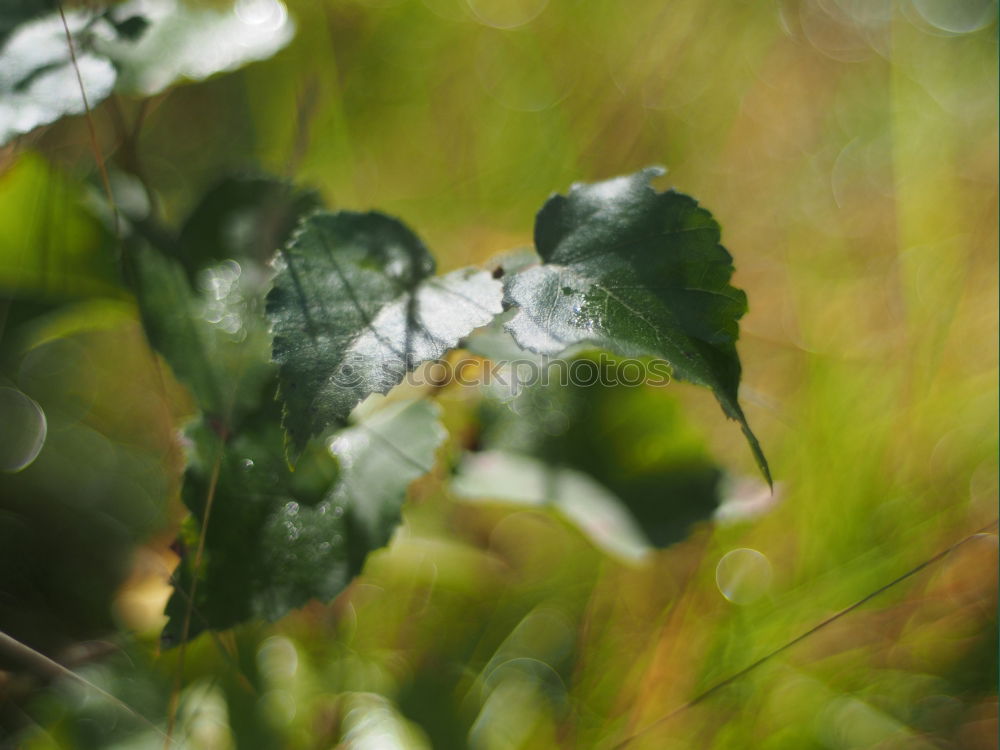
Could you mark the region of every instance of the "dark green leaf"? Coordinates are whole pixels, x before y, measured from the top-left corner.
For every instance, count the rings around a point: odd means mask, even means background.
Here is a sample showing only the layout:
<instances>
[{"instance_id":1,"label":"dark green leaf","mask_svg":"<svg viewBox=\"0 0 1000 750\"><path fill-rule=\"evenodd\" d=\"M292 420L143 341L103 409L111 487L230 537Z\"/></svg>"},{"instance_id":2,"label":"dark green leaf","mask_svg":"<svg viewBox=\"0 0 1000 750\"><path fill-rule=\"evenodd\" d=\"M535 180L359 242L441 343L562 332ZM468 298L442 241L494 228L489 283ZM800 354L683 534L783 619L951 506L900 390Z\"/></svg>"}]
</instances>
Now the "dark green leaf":
<instances>
[{"instance_id":1,"label":"dark green leaf","mask_svg":"<svg viewBox=\"0 0 1000 750\"><path fill-rule=\"evenodd\" d=\"M409 482L431 469L436 449L444 437L433 403L420 401L392 405L337 436L329 447L313 442L293 473L284 462L281 431L274 414L264 413L226 445L204 422L192 434L193 449L182 495L192 513L186 533L186 551L176 574L176 590L166 609L170 620L163 633L164 644L177 644L181 639L194 572L193 567L198 529L212 485L215 462L220 461L189 633L190 638L205 629L224 629L254 617L274 620L314 598L326 601L337 595L361 569L368 552L385 545L400 520L400 511Z\"/></svg>"},{"instance_id":2,"label":"dark green leaf","mask_svg":"<svg viewBox=\"0 0 1000 750\"><path fill-rule=\"evenodd\" d=\"M280 392L285 408L285 425L293 451L299 452L310 437L330 427L342 425L353 408L371 393L386 393L421 362L437 359L473 329L487 323L501 311L501 285L488 272L466 269L433 278L435 262L418 238L400 222L383 214L342 212L315 214L307 219L289 246L282 252L279 271L266 308L274 331L273 359L280 364Z\"/></svg>"},{"instance_id":3,"label":"dark green leaf","mask_svg":"<svg viewBox=\"0 0 1000 750\"><path fill-rule=\"evenodd\" d=\"M315 192L295 190L291 185L272 178L260 176L229 176L219 181L207 191L185 221L176 243L180 260L192 275L204 266L224 259L249 260L261 266L270 261L276 250L286 244L299 220L305 215L323 206L319 197Z\"/></svg>"},{"instance_id":4,"label":"dark green leaf","mask_svg":"<svg viewBox=\"0 0 1000 750\"><path fill-rule=\"evenodd\" d=\"M192 638L204 629L224 629L255 617L274 619L314 596L331 599L348 581L343 511L324 501L336 476L336 462L318 446L301 460L303 473L290 473L283 459L281 429L263 417L225 444L208 423L203 422L190 432L192 447L182 493L191 514L179 543L183 559L175 572L174 593L167 606L169 621L162 634L163 645L176 645L183 637L199 533L204 533L204 551L188 634ZM207 529L200 527L209 493L214 496ZM217 483L213 485L216 461L219 465Z\"/></svg>"},{"instance_id":5,"label":"dark green leaf","mask_svg":"<svg viewBox=\"0 0 1000 750\"><path fill-rule=\"evenodd\" d=\"M520 309L506 326L521 346L542 354L559 355L578 348L599 347L627 357L656 356L670 363L676 377L711 388L727 416L739 422L764 475L771 482L766 460L737 400L741 366L735 349L739 319L746 311L746 294L728 284L733 270L731 256L719 242L721 229L709 213L688 196L672 191L657 193L647 183L663 171L654 167L635 174L599 183L574 185L568 196L555 196L538 212L534 241L544 264L521 271L506 280L506 301Z\"/></svg>"}]
</instances>

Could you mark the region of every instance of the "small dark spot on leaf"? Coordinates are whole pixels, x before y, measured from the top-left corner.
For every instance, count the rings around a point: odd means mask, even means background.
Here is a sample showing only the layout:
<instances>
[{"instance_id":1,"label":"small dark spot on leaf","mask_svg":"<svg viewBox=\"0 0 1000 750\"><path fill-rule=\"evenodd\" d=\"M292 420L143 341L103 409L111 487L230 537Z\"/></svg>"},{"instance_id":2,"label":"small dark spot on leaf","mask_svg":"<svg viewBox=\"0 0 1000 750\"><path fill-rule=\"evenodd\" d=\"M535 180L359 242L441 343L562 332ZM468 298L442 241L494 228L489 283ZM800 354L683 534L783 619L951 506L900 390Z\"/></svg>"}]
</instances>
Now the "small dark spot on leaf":
<instances>
[{"instance_id":1,"label":"small dark spot on leaf","mask_svg":"<svg viewBox=\"0 0 1000 750\"><path fill-rule=\"evenodd\" d=\"M130 41L135 41L139 39L149 25L149 21L145 18L136 14L114 25L116 30L120 36Z\"/></svg>"}]
</instances>

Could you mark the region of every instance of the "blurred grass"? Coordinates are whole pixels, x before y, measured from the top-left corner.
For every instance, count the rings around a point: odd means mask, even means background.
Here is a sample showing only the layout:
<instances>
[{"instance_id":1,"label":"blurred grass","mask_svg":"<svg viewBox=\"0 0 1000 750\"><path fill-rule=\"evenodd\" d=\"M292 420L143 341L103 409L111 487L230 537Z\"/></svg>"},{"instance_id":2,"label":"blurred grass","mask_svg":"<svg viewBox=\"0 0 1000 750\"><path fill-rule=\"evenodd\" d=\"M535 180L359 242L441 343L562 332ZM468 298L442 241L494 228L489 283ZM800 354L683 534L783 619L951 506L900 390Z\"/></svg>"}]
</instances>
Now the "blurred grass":
<instances>
[{"instance_id":1,"label":"blurred grass","mask_svg":"<svg viewBox=\"0 0 1000 750\"><path fill-rule=\"evenodd\" d=\"M665 181L700 199L718 218L752 308L742 325L743 397L781 486L780 502L758 520L702 528L640 570L603 560L572 531L535 512L475 511L446 501L433 480L417 490L404 536L370 562L362 583L331 607L312 606L275 626L247 628L221 639L257 669L254 699L231 702L214 735L192 733L192 747L227 747L227 721L247 747L311 747L334 743L340 719L389 711L336 697L343 691L380 693L439 727L436 747L451 747L448 732L479 718L476 748L606 747L644 728L703 690L990 521L997 509L997 44L994 3L836 0L622 2L557 0L503 4L453 0L288 3L300 29L294 44L270 61L156 98L146 118L138 147L168 216L179 219L202 189L224 172L260 168L318 188L330 205L395 213L416 228L446 268L487 260L494 252L531 242L532 215L547 195L576 181L603 178L659 162L671 169ZM629 748L987 748L996 746L996 536L994 530L703 702L642 734ZM0 177L0 216L22 239L4 251L0 280L31 284L27 249L54 269L86 255L91 230L59 202L62 177L43 178L36 156L26 152ZM569 631L562 647L536 636L517 646L518 658L556 666L545 700L514 690L506 713L479 695L492 655L530 614L556 621L546 632ZM715 566L725 552L742 546L762 551L774 569L769 596L743 607L728 602L716 588ZM671 388L725 467L736 474L753 474L750 455L708 395L680 384ZM77 175L91 169L83 128L73 121L34 138L31 145ZM240 695L231 663L204 637L189 657L191 679L204 690ZM39 734L33 747L59 746L59 717L73 714L56 700L49 713L52 743ZM506 31L482 22L497 13L530 16L535 20ZM173 663L166 654L147 666L162 691ZM93 260L78 278L107 279L103 261ZM132 426L110 425L108 436L130 442ZM54 222L38 196L69 217ZM573 667L560 667L564 646L576 654ZM270 728L253 741L254 722Z\"/></svg>"}]
</instances>

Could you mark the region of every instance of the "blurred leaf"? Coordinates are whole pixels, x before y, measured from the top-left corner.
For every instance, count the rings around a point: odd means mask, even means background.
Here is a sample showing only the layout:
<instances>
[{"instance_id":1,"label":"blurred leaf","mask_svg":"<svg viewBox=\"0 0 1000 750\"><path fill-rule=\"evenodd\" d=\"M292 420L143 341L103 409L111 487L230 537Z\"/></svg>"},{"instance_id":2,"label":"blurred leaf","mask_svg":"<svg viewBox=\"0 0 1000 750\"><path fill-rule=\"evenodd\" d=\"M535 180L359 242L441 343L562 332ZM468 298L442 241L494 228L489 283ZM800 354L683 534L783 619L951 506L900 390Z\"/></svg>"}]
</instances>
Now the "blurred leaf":
<instances>
[{"instance_id":1,"label":"blurred leaf","mask_svg":"<svg viewBox=\"0 0 1000 750\"><path fill-rule=\"evenodd\" d=\"M192 275L202 266L224 259L250 259L260 267L269 262L278 248L286 244L300 218L323 205L320 198L315 192L298 190L289 184L269 177L247 176L228 176L219 181L206 192L185 221L176 243L180 260Z\"/></svg>"},{"instance_id":2,"label":"blurred leaf","mask_svg":"<svg viewBox=\"0 0 1000 750\"><path fill-rule=\"evenodd\" d=\"M110 235L86 207L83 186L69 179L46 163L41 157L29 152L20 155L15 164L0 176L0 271L0 288L16 298L51 299L91 296L117 296L122 294L113 257L109 251Z\"/></svg>"},{"instance_id":3,"label":"blurred leaf","mask_svg":"<svg viewBox=\"0 0 1000 750\"><path fill-rule=\"evenodd\" d=\"M574 185L567 197L555 196L545 204L536 219L535 242L544 264L515 274L506 283L506 300L520 309L506 326L521 346L543 354L558 355L583 346L595 346L629 357L644 356L661 357L670 363L676 376L712 389L727 416L740 422L763 474L771 481L767 462L737 400L741 366L734 346L738 336L738 320L746 311L745 293L728 285L733 268L730 254L719 244L720 230L715 220L690 197L671 191L657 194L647 183L663 171L655 167L600 183Z\"/></svg>"},{"instance_id":4,"label":"blurred leaf","mask_svg":"<svg viewBox=\"0 0 1000 750\"><path fill-rule=\"evenodd\" d=\"M396 706L383 696L371 693L351 693L344 696L345 703L342 742L339 746L360 748L369 747L376 747L382 750L430 750L431 746L423 732L415 725L402 716Z\"/></svg>"},{"instance_id":5,"label":"blurred leaf","mask_svg":"<svg viewBox=\"0 0 1000 750\"><path fill-rule=\"evenodd\" d=\"M69 9L65 13L66 25L53 3L18 0L0 14L0 144L67 115L85 112L78 74L92 109L114 90L131 95L152 96L181 79L200 80L219 72L232 71L252 61L266 59L285 46L294 35L294 26L283 3L277 1L241 2L229 7L197 7L175 0L134 0L116 4L103 13ZM74 66L67 38L67 27L73 38L76 62Z\"/></svg>"},{"instance_id":6,"label":"blurred leaf","mask_svg":"<svg viewBox=\"0 0 1000 750\"><path fill-rule=\"evenodd\" d=\"M483 402L479 450L526 456L549 468L548 483L568 469L591 478L597 485L588 495L600 495L606 502L587 502L595 521L615 499L623 504L652 544L660 548L684 539L693 523L710 518L719 502L721 472L709 455L698 432L685 420L675 399L661 387L613 385L615 362L599 362L596 357L582 357L565 362L556 362L539 371L538 379L515 389L501 385L486 391L490 397ZM525 466L516 471L508 458L497 468L496 485L490 493L477 496L499 499L539 495L533 483L540 481L542 468ZM566 373L579 364L598 376L592 384ZM543 494L546 502L557 502L556 486L547 485ZM568 503L581 518L584 514L583 503L558 501L557 505ZM479 464L462 464L466 468L483 469Z\"/></svg>"},{"instance_id":7,"label":"blurred leaf","mask_svg":"<svg viewBox=\"0 0 1000 750\"><path fill-rule=\"evenodd\" d=\"M274 391L263 393L275 374L268 358L269 337L262 309L263 278L254 278L256 269L250 266L245 269L231 260L204 270L199 278L200 288L198 294L193 290L183 269L177 262L147 248L138 248L134 254L136 269L137 295L145 329L151 343L167 360L178 379L190 388L199 406L211 419L220 420L229 428L235 426L243 416L257 408L262 399L269 400Z\"/></svg>"},{"instance_id":8,"label":"blurred leaf","mask_svg":"<svg viewBox=\"0 0 1000 750\"><path fill-rule=\"evenodd\" d=\"M120 72L116 89L129 95L152 96L181 79L200 80L220 72L235 70L250 62L268 58L281 49L293 38L295 28L282 2L243 2L219 7L194 5L176 0L131 0L113 7L112 13L118 24L118 34L100 39L98 49L115 62ZM137 17L146 19L148 26L136 39L128 22Z\"/></svg>"},{"instance_id":9,"label":"blurred leaf","mask_svg":"<svg viewBox=\"0 0 1000 750\"><path fill-rule=\"evenodd\" d=\"M0 145L19 134L28 132L40 125L48 124L67 114L77 114L86 111L77 74L82 80L90 106L94 106L110 94L116 81L116 71L111 61L77 44L75 69L72 61L62 18L56 13L20 25L9 35L0 51ZM91 14L69 10L66 14L66 25L75 37L91 23Z\"/></svg>"},{"instance_id":10,"label":"blurred leaf","mask_svg":"<svg viewBox=\"0 0 1000 750\"><path fill-rule=\"evenodd\" d=\"M440 357L473 329L485 324L501 311L501 285L486 272L468 269L433 278L435 262L418 238L398 220L376 213L319 213L308 218L281 257L282 262L266 307L274 329L273 359L280 364L280 394L285 406L284 424L294 453L300 451L310 437L330 427L342 425L353 408L371 393L386 393L420 363Z\"/></svg>"},{"instance_id":11,"label":"blurred leaf","mask_svg":"<svg viewBox=\"0 0 1000 750\"><path fill-rule=\"evenodd\" d=\"M319 446L302 460L302 472L291 473L283 460L281 429L262 413L225 444L207 423L201 421L190 433L192 447L181 497L191 512L180 542L182 560L174 575L174 592L166 608L169 621L162 634L163 645L174 645L182 639L199 533L204 534L204 552L188 636L193 637L206 628L224 629L257 616L272 620L314 597L331 598L349 581L344 540L345 520L325 499L337 473L336 462ZM208 528L199 528L210 491L214 496ZM218 461L217 483L212 479Z\"/></svg>"},{"instance_id":12,"label":"blurred leaf","mask_svg":"<svg viewBox=\"0 0 1000 750\"><path fill-rule=\"evenodd\" d=\"M636 561L644 558L650 548L647 540L619 499L587 475L574 469L549 465L535 458L501 451L487 451L464 455L451 485L455 494L466 499L489 499L531 506L549 506L559 511L599 548L626 561Z\"/></svg>"},{"instance_id":13,"label":"blurred leaf","mask_svg":"<svg viewBox=\"0 0 1000 750\"><path fill-rule=\"evenodd\" d=\"M181 638L193 573L198 521L203 516L207 496L214 491L213 505L204 541L205 549L188 637L207 628L224 629L256 616L272 621L313 598L328 601L339 593L361 569L368 552L387 543L400 518L400 511L409 482L431 469L436 448L444 438L433 403L421 401L388 407L367 421L341 433L331 445L341 468L322 444L312 444L293 473L285 463L276 409L258 414L258 419L225 445L203 422L192 433L193 448L182 496L192 514L184 537L186 550L175 576L179 579L166 611L170 619L162 634L165 645L177 644ZM218 479L212 490L215 461L219 461Z\"/></svg>"}]
</instances>

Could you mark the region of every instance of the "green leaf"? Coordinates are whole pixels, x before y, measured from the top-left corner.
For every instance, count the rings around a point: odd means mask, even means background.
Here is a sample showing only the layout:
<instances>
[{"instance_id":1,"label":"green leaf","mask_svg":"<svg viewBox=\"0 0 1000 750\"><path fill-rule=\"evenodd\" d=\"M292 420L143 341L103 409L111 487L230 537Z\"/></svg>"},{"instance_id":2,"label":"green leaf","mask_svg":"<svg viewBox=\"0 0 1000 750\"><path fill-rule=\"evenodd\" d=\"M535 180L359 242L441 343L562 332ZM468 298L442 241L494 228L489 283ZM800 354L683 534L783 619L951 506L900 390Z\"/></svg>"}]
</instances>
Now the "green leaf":
<instances>
[{"instance_id":1,"label":"green leaf","mask_svg":"<svg viewBox=\"0 0 1000 750\"><path fill-rule=\"evenodd\" d=\"M210 491L216 460L219 466L188 638L206 629L224 629L252 618L274 620L312 599L331 600L359 573L369 552L386 544L400 520L400 511L409 483L432 468L435 452L444 437L435 405L426 401L394 403L334 438L329 447L313 442L292 473L283 458L283 438L275 415L264 412L226 444L203 422L191 434L193 448L183 490L183 499L192 513L185 533L186 549L176 575L175 592L167 607L169 621L163 634L164 645L178 644L183 634L188 598L194 578L194 560L199 526Z\"/></svg>"},{"instance_id":2,"label":"green leaf","mask_svg":"<svg viewBox=\"0 0 1000 750\"><path fill-rule=\"evenodd\" d=\"M80 86L82 81L90 106L94 106L110 94L115 84L117 73L111 61L78 44L76 51L76 70L73 64L62 19L58 14L50 14L19 25L6 39L0 51L0 145L18 135L55 121L64 115L83 113L85 108ZM91 23L92 14L76 11L66 11L66 25L75 37Z\"/></svg>"},{"instance_id":3,"label":"green leaf","mask_svg":"<svg viewBox=\"0 0 1000 750\"><path fill-rule=\"evenodd\" d=\"M192 638L205 629L224 629L253 618L275 619L314 596L329 599L342 589L350 578L347 565L343 511L324 501L337 474L336 462L319 446L301 461L303 472L292 474L283 460L281 429L263 415L225 444L206 421L198 424L188 433L192 444L181 496L191 512L180 539L181 562L174 574L174 591L166 610L169 620L160 638L166 647L181 642L195 573L194 567L199 534L204 534L204 549L187 637ZM212 494L212 507L207 526L202 528L206 499ZM218 461L217 483L212 482Z\"/></svg>"},{"instance_id":4,"label":"green leaf","mask_svg":"<svg viewBox=\"0 0 1000 750\"><path fill-rule=\"evenodd\" d=\"M364 559L370 551L386 545L400 520L405 488L413 481L431 471L435 452L445 439L446 433L438 421L439 411L437 405L426 400L400 402L383 408L359 424L339 432L330 443L330 448L339 460L342 476L332 495L333 501L347 509L349 557L353 573L360 572Z\"/></svg>"},{"instance_id":5,"label":"green leaf","mask_svg":"<svg viewBox=\"0 0 1000 750\"><path fill-rule=\"evenodd\" d=\"M189 387L200 409L210 418L231 429L247 414L256 409L262 399L270 401L274 388L274 369L268 358L270 339L263 313L263 291L267 280L251 264L243 267L233 261L227 261L203 270L198 279L198 293L193 289L183 268L175 261L145 247L139 247L134 251L136 291L144 327L151 344L164 356L179 380Z\"/></svg>"},{"instance_id":6,"label":"green leaf","mask_svg":"<svg viewBox=\"0 0 1000 750\"><path fill-rule=\"evenodd\" d=\"M672 366L675 376L712 389L727 416L739 422L763 474L771 482L766 460L737 400L741 369L735 346L738 336L738 320L746 311L746 294L728 284L733 270L731 256L721 244L719 224L694 199L674 191L658 193L647 184L663 170L650 167L635 174L593 184L574 184L568 196L554 195L543 207L536 218L535 243L544 264L517 273L507 279L505 301L520 310L506 325L520 345L538 353L556 355L594 346L628 357L648 356L662 358Z\"/></svg>"},{"instance_id":7,"label":"green leaf","mask_svg":"<svg viewBox=\"0 0 1000 750\"><path fill-rule=\"evenodd\" d=\"M502 285L487 272L467 268L434 278L435 262L418 238L400 221L378 213L320 213L309 217L280 257L278 273L266 304L274 334L273 357L279 364L280 395L285 407L284 423L293 452L300 452L310 437L332 426L342 426L353 408L371 393L386 393L422 362L437 359L473 329L486 324L501 311Z\"/></svg>"}]
</instances>

